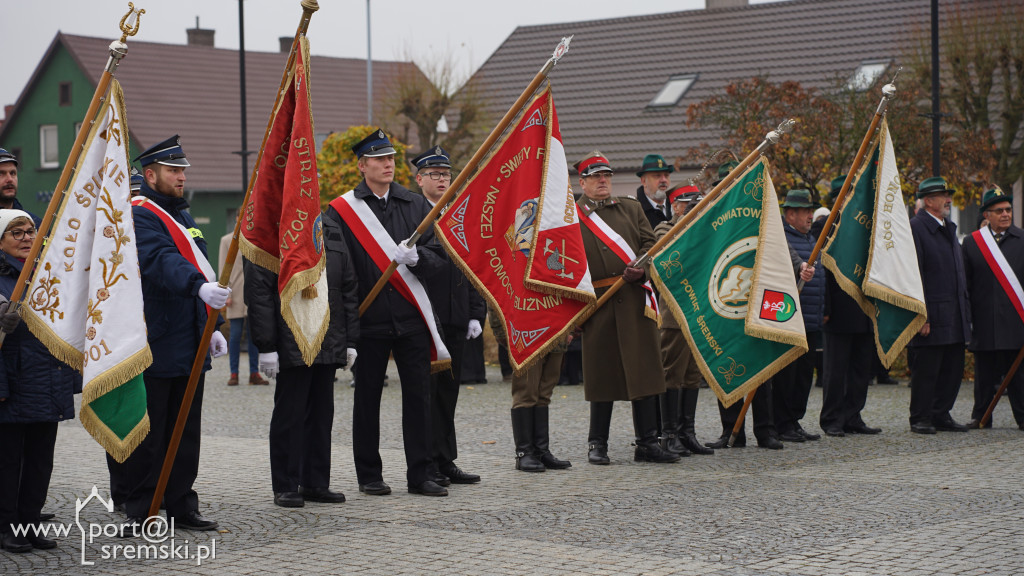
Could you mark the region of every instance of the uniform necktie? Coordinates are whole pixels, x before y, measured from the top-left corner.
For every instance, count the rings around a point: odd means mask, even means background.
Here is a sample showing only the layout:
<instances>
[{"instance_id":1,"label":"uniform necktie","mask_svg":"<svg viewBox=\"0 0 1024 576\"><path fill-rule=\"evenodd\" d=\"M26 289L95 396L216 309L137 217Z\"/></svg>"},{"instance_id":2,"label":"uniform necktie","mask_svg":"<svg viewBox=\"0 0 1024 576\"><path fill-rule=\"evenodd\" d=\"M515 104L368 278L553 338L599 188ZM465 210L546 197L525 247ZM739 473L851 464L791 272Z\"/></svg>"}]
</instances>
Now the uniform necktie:
<instances>
[{"instance_id":1,"label":"uniform necktie","mask_svg":"<svg viewBox=\"0 0 1024 576\"><path fill-rule=\"evenodd\" d=\"M1003 232L999 232L994 234L995 241L998 243L1002 243L1001 242L1004 237L1004 233Z\"/></svg>"},{"instance_id":2,"label":"uniform necktie","mask_svg":"<svg viewBox=\"0 0 1024 576\"><path fill-rule=\"evenodd\" d=\"M387 199L383 197L381 197L380 199L379 197L379 202L380 208L382 212L385 211L387 203Z\"/></svg>"}]
</instances>

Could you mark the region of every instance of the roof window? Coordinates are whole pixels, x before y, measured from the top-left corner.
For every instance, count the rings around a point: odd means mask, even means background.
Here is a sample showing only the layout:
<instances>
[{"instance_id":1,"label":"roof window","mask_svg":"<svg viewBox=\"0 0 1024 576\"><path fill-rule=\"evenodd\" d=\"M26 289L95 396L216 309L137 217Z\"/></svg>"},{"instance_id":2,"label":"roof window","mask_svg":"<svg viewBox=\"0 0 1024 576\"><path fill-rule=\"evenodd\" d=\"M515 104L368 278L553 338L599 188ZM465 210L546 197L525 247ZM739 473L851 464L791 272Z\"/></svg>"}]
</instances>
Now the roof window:
<instances>
[{"instance_id":1,"label":"roof window","mask_svg":"<svg viewBox=\"0 0 1024 576\"><path fill-rule=\"evenodd\" d=\"M675 106L686 93L697 79L698 74L687 74L683 75L677 75L670 77L666 83L655 97L648 104L649 107L662 107Z\"/></svg>"},{"instance_id":2,"label":"roof window","mask_svg":"<svg viewBox=\"0 0 1024 576\"><path fill-rule=\"evenodd\" d=\"M847 88L858 92L867 90L874 85L879 78L888 68L891 62L889 59L883 60L863 61L847 83Z\"/></svg>"}]
</instances>

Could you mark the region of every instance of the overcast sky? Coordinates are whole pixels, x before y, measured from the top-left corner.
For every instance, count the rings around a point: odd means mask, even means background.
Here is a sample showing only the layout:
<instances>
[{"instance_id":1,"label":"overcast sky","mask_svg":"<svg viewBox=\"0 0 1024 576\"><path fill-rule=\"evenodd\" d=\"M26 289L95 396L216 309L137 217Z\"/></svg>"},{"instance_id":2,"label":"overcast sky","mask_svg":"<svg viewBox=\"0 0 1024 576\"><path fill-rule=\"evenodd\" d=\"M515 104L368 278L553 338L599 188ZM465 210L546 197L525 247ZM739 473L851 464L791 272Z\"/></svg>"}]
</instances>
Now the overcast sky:
<instances>
[{"instance_id":1,"label":"overcast sky","mask_svg":"<svg viewBox=\"0 0 1024 576\"><path fill-rule=\"evenodd\" d=\"M705 8L705 0L643 0L637 3L620 0L518 0L511 2L488 0L370 0L373 58L382 60L427 59L450 52L464 69L464 77L481 65L517 26L589 20ZM13 105L57 32L116 39L120 34L116 25L127 10L127 0L0 0L0 59L4 73L0 85L0 103ZM215 44L217 48L238 49L238 0L135 0L136 7L146 9L136 40L185 44L187 28L195 27L197 16L201 28L216 29ZM320 9L312 18L308 34L314 55L365 58L367 54L367 0L319 0ZM244 0L246 50L257 51L278 51L278 37L294 35L301 13L300 0ZM769 0L750 0L758 4Z\"/></svg>"}]
</instances>

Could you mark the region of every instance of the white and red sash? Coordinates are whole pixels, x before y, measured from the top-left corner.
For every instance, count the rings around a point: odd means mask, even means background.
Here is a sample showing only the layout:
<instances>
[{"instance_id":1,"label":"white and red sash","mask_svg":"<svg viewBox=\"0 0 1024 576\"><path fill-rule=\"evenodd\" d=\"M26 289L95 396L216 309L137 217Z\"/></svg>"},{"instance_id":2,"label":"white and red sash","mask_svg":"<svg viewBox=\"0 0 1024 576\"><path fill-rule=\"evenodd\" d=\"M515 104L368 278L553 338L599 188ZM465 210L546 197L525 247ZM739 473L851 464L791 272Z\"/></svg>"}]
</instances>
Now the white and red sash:
<instances>
[{"instance_id":1,"label":"white and red sash","mask_svg":"<svg viewBox=\"0 0 1024 576\"><path fill-rule=\"evenodd\" d=\"M1024 322L1024 291L1016 275L995 240L989 226L987 226L972 233L973 238L986 262L1013 305L1020 317Z\"/></svg>"},{"instance_id":2,"label":"white and red sash","mask_svg":"<svg viewBox=\"0 0 1024 576\"><path fill-rule=\"evenodd\" d=\"M636 259L636 254L623 237L613 229L595 212L586 213L579 211L579 220L603 243L614 253L628 265ZM656 297L651 284L649 280L642 285L647 294L647 306L653 319L657 319L659 311Z\"/></svg>"},{"instance_id":3,"label":"white and red sash","mask_svg":"<svg viewBox=\"0 0 1024 576\"><path fill-rule=\"evenodd\" d=\"M330 202L370 257L381 271L386 270L392 261L397 250L397 245L370 209L366 202L355 197L354 191L350 191ZM395 288L402 297L416 307L429 331L432 340L431 355L432 364L450 361L450 355L436 327L431 303L424 288L416 276L404 265L399 265L389 279L389 283Z\"/></svg>"},{"instance_id":4,"label":"white and red sash","mask_svg":"<svg viewBox=\"0 0 1024 576\"><path fill-rule=\"evenodd\" d=\"M146 209L156 215L168 230L174 243L180 254L196 268L209 281L216 281L216 275L206 257L193 239L192 234L161 207L144 196L137 196L131 199L132 205Z\"/></svg>"}]
</instances>

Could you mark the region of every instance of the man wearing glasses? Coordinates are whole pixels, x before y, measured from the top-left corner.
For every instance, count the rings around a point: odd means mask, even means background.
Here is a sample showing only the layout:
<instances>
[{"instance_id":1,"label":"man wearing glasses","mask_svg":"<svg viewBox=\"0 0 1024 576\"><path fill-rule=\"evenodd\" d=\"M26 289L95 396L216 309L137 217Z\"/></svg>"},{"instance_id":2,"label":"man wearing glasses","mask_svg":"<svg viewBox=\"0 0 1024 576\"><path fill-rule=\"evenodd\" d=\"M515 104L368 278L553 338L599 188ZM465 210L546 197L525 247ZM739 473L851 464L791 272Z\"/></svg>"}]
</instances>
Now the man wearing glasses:
<instances>
[{"instance_id":1,"label":"man wearing glasses","mask_svg":"<svg viewBox=\"0 0 1024 576\"><path fill-rule=\"evenodd\" d=\"M927 321L910 343L914 350L912 364L910 414L911 431L920 434L934 434L938 431L966 432L967 427L954 421L949 413L955 403L963 375L965 344L970 337L968 301L963 259L956 233L956 224L949 219L952 193L943 177L937 176L926 179L920 183L916 196L925 205L910 221L916 248L927 310Z\"/></svg>"},{"instance_id":2,"label":"man wearing glasses","mask_svg":"<svg viewBox=\"0 0 1024 576\"><path fill-rule=\"evenodd\" d=\"M577 203L583 240L590 273L598 298L621 277L627 283L582 325L582 341L585 396L591 407L588 462L600 465L609 464L608 439L614 401L631 400L636 440L634 461L665 463L677 462L681 456L661 449L658 436L658 395L665 392L666 387L660 354L660 343L655 310L651 307L653 292L647 289L645 269L628 265L655 244L655 235L638 201L632 198L611 196L613 171L607 158L596 150L574 165L579 174L579 182L584 195Z\"/></svg>"},{"instance_id":3,"label":"man wearing glasses","mask_svg":"<svg viewBox=\"0 0 1024 576\"><path fill-rule=\"evenodd\" d=\"M447 259L445 269L425 280L425 285L435 312L441 324L443 338L451 358L451 369L432 374L430 391L432 440L432 452L434 481L442 486L480 482L480 476L463 471L454 462L458 454L454 419L460 384L464 342L482 334L482 322L486 316L486 307L482 298L455 264ZM448 189L452 180L451 164L448 153L440 146L435 146L410 161L417 168L416 181L431 206L436 205Z\"/></svg>"},{"instance_id":4,"label":"man wearing glasses","mask_svg":"<svg viewBox=\"0 0 1024 576\"><path fill-rule=\"evenodd\" d=\"M975 356L974 404L969 428L977 428L1002 379L1009 369L1017 352L1024 344L1024 323L1014 303L1020 301L1020 293L1000 282L998 276L1004 276L1012 287L1014 278L1018 287L1024 275L1024 231L1013 224L1012 197L997 187L984 192L980 211L989 224L965 238L962 245L966 284L971 304L972 334L969 347ZM1018 427L1024 431L1024 370L1018 370L1008 387L1011 408ZM985 426L991 427L991 419Z\"/></svg>"},{"instance_id":5,"label":"man wearing glasses","mask_svg":"<svg viewBox=\"0 0 1024 576\"><path fill-rule=\"evenodd\" d=\"M24 211L30 215L37 228L41 223L41 219L24 208L17 198L18 184L18 169L19 163L16 156L4 148L0 148L0 209L15 209Z\"/></svg>"}]
</instances>

